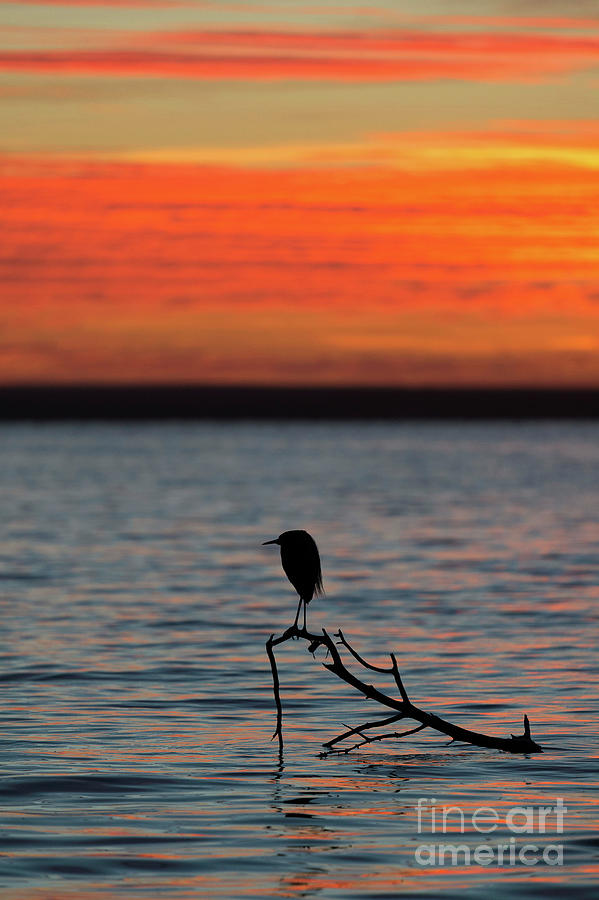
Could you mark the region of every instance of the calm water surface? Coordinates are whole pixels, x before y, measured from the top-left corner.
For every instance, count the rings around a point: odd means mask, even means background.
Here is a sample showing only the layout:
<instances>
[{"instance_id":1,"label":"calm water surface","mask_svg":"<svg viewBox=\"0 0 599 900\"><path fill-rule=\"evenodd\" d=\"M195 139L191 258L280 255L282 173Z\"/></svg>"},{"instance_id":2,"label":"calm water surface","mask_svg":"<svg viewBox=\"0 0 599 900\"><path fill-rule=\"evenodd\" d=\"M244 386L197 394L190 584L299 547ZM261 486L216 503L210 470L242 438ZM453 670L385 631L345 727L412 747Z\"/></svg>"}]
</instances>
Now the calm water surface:
<instances>
[{"instance_id":1,"label":"calm water surface","mask_svg":"<svg viewBox=\"0 0 599 900\"><path fill-rule=\"evenodd\" d=\"M186 897L542 897L596 897L599 883L597 606L599 595L599 427L593 424L125 425L7 425L0 431L2 647L2 783L0 886L5 898ZM280 570L278 550L260 543L296 526L311 530L321 547L327 596L308 609L311 628L343 629L363 655L384 665L394 649L413 702L469 727L503 735L521 732L524 712L546 753L525 758L453 743L430 731L340 757L319 758L322 741L378 714L310 657L303 643L286 644L278 650L285 714L284 758L270 740L274 723L271 677L263 642L292 622L297 599ZM545 833L516 833L514 807L554 806L563 797L563 833L550 813ZM487 865L432 859L439 843L488 847ZM451 833L431 833L431 815L416 816L419 797L431 808L459 807L447 820ZM494 811L496 830L482 835L472 826L472 813L482 805ZM515 862L496 863L499 842L511 848ZM536 846L532 861L527 866L518 855L526 843Z\"/></svg>"}]
</instances>

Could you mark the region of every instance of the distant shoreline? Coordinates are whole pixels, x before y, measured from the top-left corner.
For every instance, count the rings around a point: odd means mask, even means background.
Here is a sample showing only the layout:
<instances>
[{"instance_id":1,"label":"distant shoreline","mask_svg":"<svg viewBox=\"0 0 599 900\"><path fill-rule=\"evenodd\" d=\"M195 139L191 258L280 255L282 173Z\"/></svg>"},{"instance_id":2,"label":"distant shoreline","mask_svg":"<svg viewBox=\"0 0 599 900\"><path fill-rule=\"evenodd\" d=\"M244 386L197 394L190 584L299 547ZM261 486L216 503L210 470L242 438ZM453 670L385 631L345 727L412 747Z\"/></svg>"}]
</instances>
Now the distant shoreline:
<instances>
[{"instance_id":1,"label":"distant shoreline","mask_svg":"<svg viewBox=\"0 0 599 900\"><path fill-rule=\"evenodd\" d=\"M343 387L159 386L22 386L0 387L0 421L181 420L403 420L584 419L599 419L599 389L537 388L499 389L449 388Z\"/></svg>"}]
</instances>

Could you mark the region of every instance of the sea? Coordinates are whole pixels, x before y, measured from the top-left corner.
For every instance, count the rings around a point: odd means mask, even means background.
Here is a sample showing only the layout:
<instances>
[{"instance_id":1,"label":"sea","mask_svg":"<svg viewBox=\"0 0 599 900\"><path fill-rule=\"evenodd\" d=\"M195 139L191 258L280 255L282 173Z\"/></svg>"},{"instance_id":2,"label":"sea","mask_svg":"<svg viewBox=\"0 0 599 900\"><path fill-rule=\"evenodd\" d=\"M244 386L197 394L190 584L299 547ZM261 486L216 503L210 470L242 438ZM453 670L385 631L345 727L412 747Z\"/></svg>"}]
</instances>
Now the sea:
<instances>
[{"instance_id":1,"label":"sea","mask_svg":"<svg viewBox=\"0 0 599 900\"><path fill-rule=\"evenodd\" d=\"M102 898L317 898L321 900L368 900L372 898L596 898L599 890L598 778L599 424L591 422L172 422L6 423L0 427L1 750L0 889L3 900L98 900ZM543 753L520 755L458 743L431 729L363 744L366 737L415 727L411 719L371 730L364 725L391 714L333 675L322 647L312 653L304 640L289 640L275 647L283 711L283 749L272 737L276 722L272 675L264 643L292 623L298 599L281 569L278 547L262 543L296 527L310 531L321 550L325 594L307 608L310 632L342 633L365 661L385 668L393 652L413 704L467 728L502 737L522 733L524 714ZM340 646L346 664L358 677L396 697L388 674L365 669ZM322 756L325 742L358 725L362 731L333 747L350 751Z\"/></svg>"}]
</instances>

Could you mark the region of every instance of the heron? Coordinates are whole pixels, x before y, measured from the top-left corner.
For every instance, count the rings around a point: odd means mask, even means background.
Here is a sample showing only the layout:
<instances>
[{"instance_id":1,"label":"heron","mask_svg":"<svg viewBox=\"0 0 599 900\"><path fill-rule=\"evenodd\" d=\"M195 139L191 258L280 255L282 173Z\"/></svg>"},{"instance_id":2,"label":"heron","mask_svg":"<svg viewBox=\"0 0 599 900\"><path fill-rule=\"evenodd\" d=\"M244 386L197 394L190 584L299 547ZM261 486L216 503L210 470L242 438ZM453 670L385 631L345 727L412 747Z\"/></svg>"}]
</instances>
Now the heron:
<instances>
[{"instance_id":1,"label":"heron","mask_svg":"<svg viewBox=\"0 0 599 900\"><path fill-rule=\"evenodd\" d=\"M263 543L263 545L276 544L280 546L281 560L283 569L289 580L299 595L299 601L294 624L296 629L301 608L303 602L304 624L304 631L306 631L306 607L314 596L322 596L324 592L323 588L320 558L317 546L311 535L304 530L291 530L283 533L277 538Z\"/></svg>"}]
</instances>

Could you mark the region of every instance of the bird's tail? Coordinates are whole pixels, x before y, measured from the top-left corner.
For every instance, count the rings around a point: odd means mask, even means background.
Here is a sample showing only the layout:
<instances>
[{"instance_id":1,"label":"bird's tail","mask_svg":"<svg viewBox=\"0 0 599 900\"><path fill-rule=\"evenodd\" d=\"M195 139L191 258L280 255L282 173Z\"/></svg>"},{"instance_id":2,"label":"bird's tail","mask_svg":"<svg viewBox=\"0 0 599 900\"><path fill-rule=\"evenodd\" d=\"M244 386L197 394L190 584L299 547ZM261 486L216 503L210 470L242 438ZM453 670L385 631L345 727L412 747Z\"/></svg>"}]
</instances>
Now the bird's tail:
<instances>
[{"instance_id":1,"label":"bird's tail","mask_svg":"<svg viewBox=\"0 0 599 900\"><path fill-rule=\"evenodd\" d=\"M325 592L323 586L322 579L322 575L319 575L314 585L314 587L311 593L306 593L305 595L301 595L301 601L307 604L315 597L320 597L324 596Z\"/></svg>"},{"instance_id":2,"label":"bird's tail","mask_svg":"<svg viewBox=\"0 0 599 900\"><path fill-rule=\"evenodd\" d=\"M322 578L322 573L320 569L319 569L315 584L314 591L314 596L319 597L324 596L325 591L324 590Z\"/></svg>"}]
</instances>

